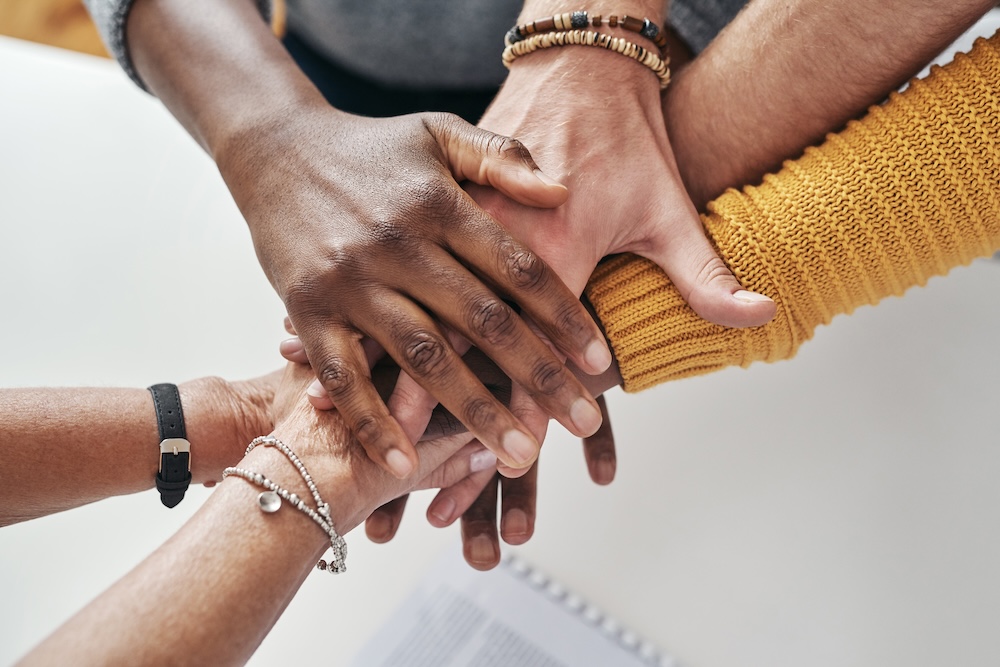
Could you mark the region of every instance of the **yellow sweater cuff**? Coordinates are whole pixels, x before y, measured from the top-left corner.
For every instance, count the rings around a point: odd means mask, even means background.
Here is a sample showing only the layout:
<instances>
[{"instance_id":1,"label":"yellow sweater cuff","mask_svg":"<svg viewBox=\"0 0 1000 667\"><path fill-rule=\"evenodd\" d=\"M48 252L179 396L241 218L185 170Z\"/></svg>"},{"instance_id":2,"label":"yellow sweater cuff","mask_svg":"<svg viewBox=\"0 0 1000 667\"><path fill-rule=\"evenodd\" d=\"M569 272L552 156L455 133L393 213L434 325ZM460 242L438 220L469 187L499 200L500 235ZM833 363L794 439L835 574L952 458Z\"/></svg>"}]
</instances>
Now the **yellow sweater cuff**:
<instances>
[{"instance_id":1,"label":"yellow sweater cuff","mask_svg":"<svg viewBox=\"0 0 1000 667\"><path fill-rule=\"evenodd\" d=\"M894 294L1000 249L1000 32L989 40L978 40L973 51L932 72L846 128L765 179L760 186L728 191L710 204L702 222L724 261L745 288L771 296L779 307L774 321L753 329L728 329L701 320L686 304L662 271L649 261L625 254L610 259L597 268L586 290L615 352L627 391L638 391L664 381L711 372L729 366L790 358L818 325L829 323L834 316Z\"/></svg>"}]
</instances>

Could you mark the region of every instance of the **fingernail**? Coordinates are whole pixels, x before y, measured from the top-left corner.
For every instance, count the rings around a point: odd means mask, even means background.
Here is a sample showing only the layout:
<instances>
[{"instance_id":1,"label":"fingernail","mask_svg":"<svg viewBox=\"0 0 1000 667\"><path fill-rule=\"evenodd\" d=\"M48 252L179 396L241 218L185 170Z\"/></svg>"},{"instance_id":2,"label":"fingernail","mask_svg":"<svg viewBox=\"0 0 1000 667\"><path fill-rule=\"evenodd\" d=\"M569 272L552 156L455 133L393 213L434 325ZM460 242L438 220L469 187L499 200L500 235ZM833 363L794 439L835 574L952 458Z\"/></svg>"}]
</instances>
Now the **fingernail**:
<instances>
[{"instance_id":1,"label":"fingernail","mask_svg":"<svg viewBox=\"0 0 1000 667\"><path fill-rule=\"evenodd\" d=\"M408 477L411 472L413 467L408 457L398 449L393 448L388 450L385 456L386 463L395 476L401 479Z\"/></svg>"},{"instance_id":2,"label":"fingernail","mask_svg":"<svg viewBox=\"0 0 1000 667\"><path fill-rule=\"evenodd\" d=\"M531 438L520 431L516 430L510 430L501 437L501 446L510 456L515 463L526 465L536 456L537 446Z\"/></svg>"},{"instance_id":3,"label":"fingernail","mask_svg":"<svg viewBox=\"0 0 1000 667\"><path fill-rule=\"evenodd\" d=\"M612 356L608 347L604 341L595 340L589 344L585 351L584 360L591 369L597 372L604 372L612 364Z\"/></svg>"},{"instance_id":4,"label":"fingernail","mask_svg":"<svg viewBox=\"0 0 1000 667\"><path fill-rule=\"evenodd\" d=\"M489 469L495 469L497 464L497 459L495 455L488 450L483 449L474 453L470 456L470 472L478 472Z\"/></svg>"},{"instance_id":5,"label":"fingernail","mask_svg":"<svg viewBox=\"0 0 1000 667\"><path fill-rule=\"evenodd\" d=\"M497 472L501 475L508 478L517 478L525 472L523 468L514 468L506 465L499 461L497 467Z\"/></svg>"},{"instance_id":6,"label":"fingernail","mask_svg":"<svg viewBox=\"0 0 1000 667\"><path fill-rule=\"evenodd\" d=\"M518 509L511 509L503 514L502 519L501 531L506 538L515 537L522 537L528 534L528 521L526 513L522 510Z\"/></svg>"},{"instance_id":7,"label":"fingernail","mask_svg":"<svg viewBox=\"0 0 1000 667\"><path fill-rule=\"evenodd\" d=\"M477 563L486 564L492 563L496 557L493 543L487 536L480 535L473 538L470 545L470 558Z\"/></svg>"},{"instance_id":8,"label":"fingernail","mask_svg":"<svg viewBox=\"0 0 1000 667\"><path fill-rule=\"evenodd\" d=\"M302 351L304 347L300 338L296 337L293 337L282 341L279 345L279 349L283 355L291 355Z\"/></svg>"},{"instance_id":9,"label":"fingernail","mask_svg":"<svg viewBox=\"0 0 1000 667\"><path fill-rule=\"evenodd\" d=\"M429 513L442 524L446 524L452 522L452 517L456 509L456 502L452 499L447 497L439 501L434 502L429 509Z\"/></svg>"},{"instance_id":10,"label":"fingernail","mask_svg":"<svg viewBox=\"0 0 1000 667\"><path fill-rule=\"evenodd\" d=\"M607 455L602 455L596 462L594 466L594 482L603 485L610 484L613 480L616 472L616 460L613 456Z\"/></svg>"},{"instance_id":11,"label":"fingernail","mask_svg":"<svg viewBox=\"0 0 1000 667\"><path fill-rule=\"evenodd\" d=\"M564 185L554 179L543 172L539 169L535 169L533 172L536 177L546 185L550 186L565 187Z\"/></svg>"},{"instance_id":12,"label":"fingernail","mask_svg":"<svg viewBox=\"0 0 1000 667\"><path fill-rule=\"evenodd\" d=\"M315 398L319 398L326 397L327 393L325 389L322 385L318 380L314 380L309 386L306 391L307 394Z\"/></svg>"},{"instance_id":13,"label":"fingernail","mask_svg":"<svg viewBox=\"0 0 1000 667\"><path fill-rule=\"evenodd\" d=\"M371 539L378 541L386 541L391 534L392 528L392 519L385 513L381 511L376 511L369 517L366 527L366 531Z\"/></svg>"},{"instance_id":14,"label":"fingernail","mask_svg":"<svg viewBox=\"0 0 1000 667\"><path fill-rule=\"evenodd\" d=\"M573 423L579 432L588 436L593 434L600 428L603 419L600 410L592 403L586 399L581 397L576 400L572 405L570 411L570 416Z\"/></svg>"},{"instance_id":15,"label":"fingernail","mask_svg":"<svg viewBox=\"0 0 1000 667\"><path fill-rule=\"evenodd\" d=\"M745 290L741 290L736 292L732 295L734 299L746 303L770 302L773 300L765 295Z\"/></svg>"}]
</instances>

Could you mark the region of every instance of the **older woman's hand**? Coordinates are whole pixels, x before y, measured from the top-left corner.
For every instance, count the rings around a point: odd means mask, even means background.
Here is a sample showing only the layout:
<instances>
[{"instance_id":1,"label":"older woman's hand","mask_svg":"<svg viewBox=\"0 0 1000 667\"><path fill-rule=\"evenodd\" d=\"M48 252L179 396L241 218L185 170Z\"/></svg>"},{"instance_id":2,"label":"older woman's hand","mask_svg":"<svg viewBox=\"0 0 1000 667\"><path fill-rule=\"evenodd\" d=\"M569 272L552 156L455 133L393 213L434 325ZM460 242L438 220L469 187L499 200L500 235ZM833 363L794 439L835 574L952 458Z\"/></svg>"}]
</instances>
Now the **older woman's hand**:
<instances>
[{"instance_id":1,"label":"older woman's hand","mask_svg":"<svg viewBox=\"0 0 1000 667\"><path fill-rule=\"evenodd\" d=\"M21 661L25 664L169 664L178 662L177 643L151 640L150 627L168 628L184 639L184 650L206 664L241 664L247 661L331 542L325 531L289 503L276 513L262 513L258 501L261 488L254 482L235 476L227 478L173 537L53 633ZM314 376L308 366L292 364L287 367L270 405L276 424L271 434L286 444L305 465L329 510L333 525L340 534L346 534L380 504L414 488L418 479L429 479L435 469L440 471L434 483L451 484L468 471L447 464L472 436L464 435L419 444L419 465L410 480L400 480L384 471L367 456L337 412L314 410L303 392ZM303 507L314 504L304 477L275 447L261 446L231 464L265 477L303 499ZM122 430L121 417L99 409L102 420L94 424L94 411L73 411L81 432L114 437ZM50 439L43 433L35 435L42 446ZM178 563L184 564L181 581L178 577ZM23 391L14 397L23 406ZM82 393L96 396L103 390ZM79 456L71 462L79 469Z\"/></svg>"},{"instance_id":2,"label":"older woman's hand","mask_svg":"<svg viewBox=\"0 0 1000 667\"><path fill-rule=\"evenodd\" d=\"M472 434L465 432L426 441L416 445L419 454L416 472L404 481L389 474L371 460L353 437L343 420L336 411L318 411L308 401L304 390L314 377L308 366L291 363L286 367L273 404L276 423L273 434L291 446L308 467L323 496L328 499L338 531L346 533L362 522L379 506L410 491L419 489L448 487L483 470L495 471L496 457L477 442ZM282 465L280 456L271 452L267 465Z\"/></svg>"}]
</instances>

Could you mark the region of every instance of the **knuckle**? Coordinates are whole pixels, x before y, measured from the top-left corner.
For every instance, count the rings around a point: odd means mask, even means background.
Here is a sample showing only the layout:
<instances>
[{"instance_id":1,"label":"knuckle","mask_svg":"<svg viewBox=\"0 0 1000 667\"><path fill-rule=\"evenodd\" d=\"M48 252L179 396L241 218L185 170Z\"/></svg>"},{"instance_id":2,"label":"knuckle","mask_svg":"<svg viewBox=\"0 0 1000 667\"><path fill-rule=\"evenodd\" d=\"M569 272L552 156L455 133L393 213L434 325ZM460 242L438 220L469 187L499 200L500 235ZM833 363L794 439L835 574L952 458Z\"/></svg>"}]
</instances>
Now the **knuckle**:
<instances>
[{"instance_id":1,"label":"knuckle","mask_svg":"<svg viewBox=\"0 0 1000 667\"><path fill-rule=\"evenodd\" d=\"M427 180L413 185L409 196L419 212L427 216L435 216L450 215L457 209L459 200L459 190L454 184L441 179Z\"/></svg>"},{"instance_id":2,"label":"knuckle","mask_svg":"<svg viewBox=\"0 0 1000 667\"><path fill-rule=\"evenodd\" d=\"M546 273L546 268L543 262L535 253L523 248L513 247L506 252L504 257L505 269L513 284L517 289L526 290L534 289L544 284Z\"/></svg>"},{"instance_id":3,"label":"knuckle","mask_svg":"<svg viewBox=\"0 0 1000 667\"><path fill-rule=\"evenodd\" d=\"M329 394L333 396L342 396L350 392L356 384L357 380L356 373L344 359L337 357L328 360L323 364L319 376L320 381Z\"/></svg>"},{"instance_id":4,"label":"knuckle","mask_svg":"<svg viewBox=\"0 0 1000 667\"><path fill-rule=\"evenodd\" d=\"M399 199L403 207L393 212L387 211L377 226L390 235L390 241L408 242L412 235L407 232L416 225L422 225L425 229L428 225L441 226L457 219L460 206L461 191L454 183L436 177L431 179L415 180L403 186Z\"/></svg>"},{"instance_id":5,"label":"knuckle","mask_svg":"<svg viewBox=\"0 0 1000 667\"><path fill-rule=\"evenodd\" d=\"M370 238L377 246L391 250L397 249L404 245L407 239L406 230L407 226L395 215L387 213L381 214L374 214L370 224Z\"/></svg>"},{"instance_id":6,"label":"knuckle","mask_svg":"<svg viewBox=\"0 0 1000 667\"><path fill-rule=\"evenodd\" d=\"M706 262L698 273L697 278L697 284L706 286L714 284L720 281L727 281L733 278L729 269L719 256L713 256Z\"/></svg>"},{"instance_id":7,"label":"knuckle","mask_svg":"<svg viewBox=\"0 0 1000 667\"><path fill-rule=\"evenodd\" d=\"M349 274L353 273L357 266L356 253L346 246L340 245L329 245L321 249L317 254L318 259L303 263L305 267L276 280L287 310L291 314L318 309L318 304L329 302L327 297L329 285L336 284Z\"/></svg>"},{"instance_id":8,"label":"knuckle","mask_svg":"<svg viewBox=\"0 0 1000 667\"><path fill-rule=\"evenodd\" d=\"M565 366L552 360L545 360L536 364L532 370L531 378L533 387L540 393L547 396L551 396L557 393L565 386L566 380L564 372Z\"/></svg>"},{"instance_id":9,"label":"knuckle","mask_svg":"<svg viewBox=\"0 0 1000 667\"><path fill-rule=\"evenodd\" d=\"M363 415L355 420L352 430L358 440L363 444L373 444L379 442L382 438L383 430L380 422L375 415L369 413Z\"/></svg>"},{"instance_id":10,"label":"knuckle","mask_svg":"<svg viewBox=\"0 0 1000 667\"><path fill-rule=\"evenodd\" d=\"M447 112L434 111L432 112L422 112L416 116L427 131L435 136L438 132L447 131L454 132L466 123L458 116Z\"/></svg>"},{"instance_id":11,"label":"knuckle","mask_svg":"<svg viewBox=\"0 0 1000 667\"><path fill-rule=\"evenodd\" d=\"M282 298L288 313L297 319L305 314L316 312L318 305L318 295L324 291L317 274L303 277L295 278L282 289Z\"/></svg>"},{"instance_id":12,"label":"knuckle","mask_svg":"<svg viewBox=\"0 0 1000 667\"><path fill-rule=\"evenodd\" d=\"M468 476L467 465L453 456L443 464L432 475L433 483L429 485L432 488L445 488L454 484Z\"/></svg>"},{"instance_id":13,"label":"knuckle","mask_svg":"<svg viewBox=\"0 0 1000 667\"><path fill-rule=\"evenodd\" d=\"M735 280L726 264L717 256L713 255L701 264L695 276L694 282L684 286L688 289L680 289L681 296L696 312L703 313L712 307L713 296L717 290Z\"/></svg>"},{"instance_id":14,"label":"knuckle","mask_svg":"<svg viewBox=\"0 0 1000 667\"><path fill-rule=\"evenodd\" d=\"M497 416L495 407L493 403L481 397L470 397L463 402L462 407L462 420L471 430L480 431L488 430L497 420Z\"/></svg>"},{"instance_id":15,"label":"knuckle","mask_svg":"<svg viewBox=\"0 0 1000 667\"><path fill-rule=\"evenodd\" d=\"M349 270L356 265L356 254L347 244L341 243L330 243L321 249L321 262L316 273L317 279L321 279L325 276L331 275L335 276Z\"/></svg>"},{"instance_id":16,"label":"knuckle","mask_svg":"<svg viewBox=\"0 0 1000 667\"><path fill-rule=\"evenodd\" d=\"M579 311L579 301L558 306L553 314L553 321L557 330L561 332L572 340L577 340L581 341L589 339L590 335L590 330L589 323L582 320Z\"/></svg>"},{"instance_id":17,"label":"knuckle","mask_svg":"<svg viewBox=\"0 0 1000 667\"><path fill-rule=\"evenodd\" d=\"M481 535L490 536L495 534L496 530L496 519L491 514L495 515L496 511L496 506L494 503L492 507L479 506L479 504L469 508L463 516L463 532L466 539Z\"/></svg>"},{"instance_id":18,"label":"knuckle","mask_svg":"<svg viewBox=\"0 0 1000 667\"><path fill-rule=\"evenodd\" d=\"M469 324L471 330L482 338L494 344L500 344L509 340L514 337L516 330L516 320L512 309L499 299L491 297L472 302L470 307Z\"/></svg>"},{"instance_id":19,"label":"knuckle","mask_svg":"<svg viewBox=\"0 0 1000 667\"><path fill-rule=\"evenodd\" d=\"M426 377L431 376L439 376L446 370L448 358L446 343L439 336L427 331L418 331L407 336L402 348L403 360L415 374Z\"/></svg>"},{"instance_id":20,"label":"knuckle","mask_svg":"<svg viewBox=\"0 0 1000 667\"><path fill-rule=\"evenodd\" d=\"M516 139L501 135L492 134L488 142L487 149L489 155L494 155L499 158L506 161L531 162L532 160L530 152L522 142Z\"/></svg>"},{"instance_id":21,"label":"knuckle","mask_svg":"<svg viewBox=\"0 0 1000 667\"><path fill-rule=\"evenodd\" d=\"M430 179L414 179L401 187L397 203L393 206L380 206L369 213L369 238L371 242L384 250L400 252L417 242L420 237L413 230L443 225L457 219L462 191L454 184L435 177ZM362 253L352 253L354 257L365 255Z\"/></svg>"}]
</instances>

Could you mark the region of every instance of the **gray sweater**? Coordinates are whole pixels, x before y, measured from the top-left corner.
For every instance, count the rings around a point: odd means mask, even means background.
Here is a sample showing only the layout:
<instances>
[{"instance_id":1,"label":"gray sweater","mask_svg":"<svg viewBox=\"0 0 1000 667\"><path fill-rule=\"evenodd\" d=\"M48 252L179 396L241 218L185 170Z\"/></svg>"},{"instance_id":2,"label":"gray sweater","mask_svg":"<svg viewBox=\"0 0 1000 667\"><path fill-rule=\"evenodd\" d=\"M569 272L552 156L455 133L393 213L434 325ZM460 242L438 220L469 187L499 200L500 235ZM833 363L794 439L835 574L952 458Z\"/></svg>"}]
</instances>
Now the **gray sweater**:
<instances>
[{"instance_id":1,"label":"gray sweater","mask_svg":"<svg viewBox=\"0 0 1000 667\"><path fill-rule=\"evenodd\" d=\"M498 86L507 73L500 62L503 35L513 24L523 4L521 0L306 0L287 0L287 24L290 31L341 67L381 84L415 90L437 89L442 90L483 89ZM746 0L672 0L668 21L696 53L702 50L742 7ZM131 64L124 36L125 18L133 0L84 0L110 51L133 80L142 85ZM270 14L270 0L257 0L265 17ZM578 8L567 5L567 11Z\"/></svg>"}]
</instances>

